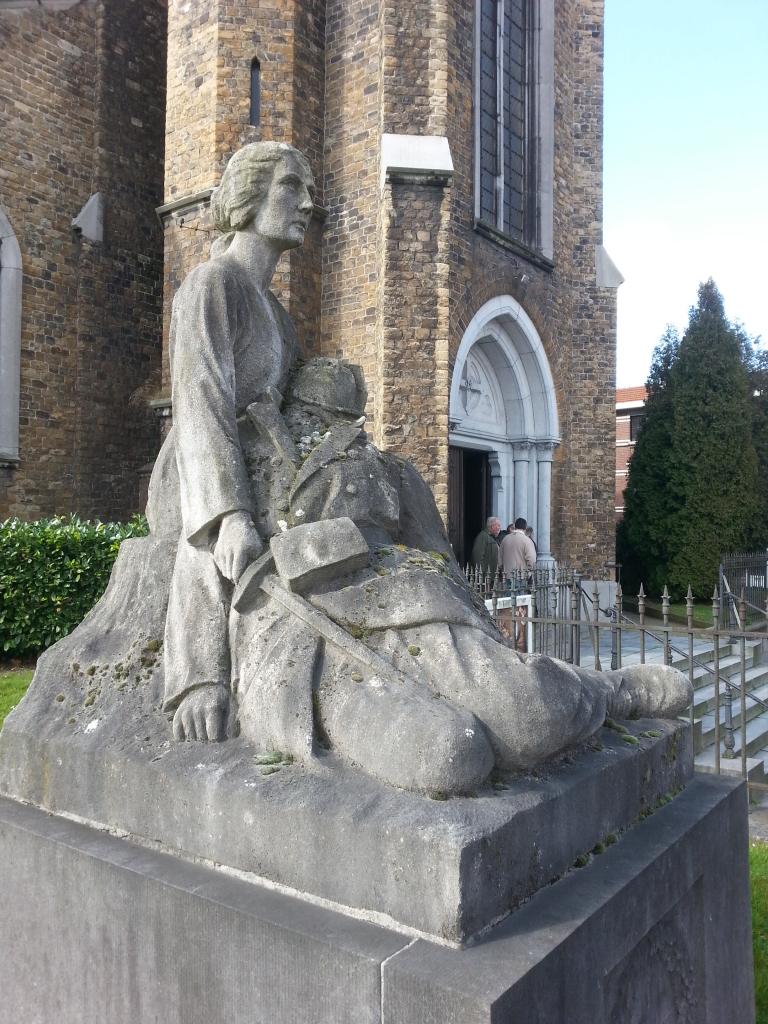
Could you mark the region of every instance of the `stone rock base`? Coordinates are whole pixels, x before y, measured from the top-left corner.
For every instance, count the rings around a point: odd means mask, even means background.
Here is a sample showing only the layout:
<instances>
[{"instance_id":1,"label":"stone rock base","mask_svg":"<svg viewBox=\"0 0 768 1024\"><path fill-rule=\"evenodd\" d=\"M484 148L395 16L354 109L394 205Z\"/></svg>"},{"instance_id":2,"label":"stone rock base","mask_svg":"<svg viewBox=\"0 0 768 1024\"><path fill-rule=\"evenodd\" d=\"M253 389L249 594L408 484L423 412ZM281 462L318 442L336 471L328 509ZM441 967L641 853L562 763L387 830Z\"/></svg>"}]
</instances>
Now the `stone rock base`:
<instances>
[{"instance_id":1,"label":"stone rock base","mask_svg":"<svg viewBox=\"0 0 768 1024\"><path fill-rule=\"evenodd\" d=\"M0 925L2 948L0 975L4 1019L49 1024L108 1021L112 1024L161 1021L165 1024L254 1024L492 1024L710 1024L723 1021L754 1022L747 851L747 796L743 783L700 775L680 795L626 832L620 841L545 889L473 945L457 950L375 924L152 849L10 800L0 800Z\"/></svg>"}]
</instances>

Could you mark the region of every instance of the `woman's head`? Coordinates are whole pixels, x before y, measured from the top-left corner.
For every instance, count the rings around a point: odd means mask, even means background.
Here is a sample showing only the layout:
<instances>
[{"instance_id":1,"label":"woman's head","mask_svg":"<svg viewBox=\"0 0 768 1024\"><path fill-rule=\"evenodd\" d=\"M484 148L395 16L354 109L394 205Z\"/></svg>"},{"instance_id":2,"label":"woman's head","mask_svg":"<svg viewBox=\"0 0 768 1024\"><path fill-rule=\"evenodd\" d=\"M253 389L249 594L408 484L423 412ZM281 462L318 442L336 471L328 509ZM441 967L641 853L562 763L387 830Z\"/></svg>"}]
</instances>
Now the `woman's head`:
<instances>
[{"instance_id":1,"label":"woman's head","mask_svg":"<svg viewBox=\"0 0 768 1024\"><path fill-rule=\"evenodd\" d=\"M223 173L220 184L211 194L211 214L214 225L220 232L229 233L241 230L252 220L267 195L277 164L286 157L291 157L300 164L310 180L311 171L305 157L295 148L285 143L271 142L258 142L244 146L231 157Z\"/></svg>"}]
</instances>

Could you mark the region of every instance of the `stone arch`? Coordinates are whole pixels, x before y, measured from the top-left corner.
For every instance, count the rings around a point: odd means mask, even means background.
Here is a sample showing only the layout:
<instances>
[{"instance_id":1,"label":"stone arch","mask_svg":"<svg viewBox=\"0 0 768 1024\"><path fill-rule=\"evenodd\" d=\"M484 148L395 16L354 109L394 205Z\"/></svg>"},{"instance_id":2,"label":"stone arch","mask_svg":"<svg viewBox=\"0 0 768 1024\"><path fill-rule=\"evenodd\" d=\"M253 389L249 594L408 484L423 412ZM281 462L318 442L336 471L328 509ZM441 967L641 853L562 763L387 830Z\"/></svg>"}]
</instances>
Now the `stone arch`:
<instances>
[{"instance_id":1,"label":"stone arch","mask_svg":"<svg viewBox=\"0 0 768 1024\"><path fill-rule=\"evenodd\" d=\"M20 249L8 217L0 206L0 465L17 465L19 460L19 409L20 387L21 315L22 269Z\"/></svg>"},{"instance_id":2,"label":"stone arch","mask_svg":"<svg viewBox=\"0 0 768 1024\"><path fill-rule=\"evenodd\" d=\"M545 349L533 322L518 301L506 294L489 299L473 316L464 333L454 363L449 405L450 445L488 452L491 479L491 509L505 524L522 515L533 526L541 562L552 561L550 534L551 512L551 466L554 449L560 443L559 422L555 386Z\"/></svg>"}]
</instances>

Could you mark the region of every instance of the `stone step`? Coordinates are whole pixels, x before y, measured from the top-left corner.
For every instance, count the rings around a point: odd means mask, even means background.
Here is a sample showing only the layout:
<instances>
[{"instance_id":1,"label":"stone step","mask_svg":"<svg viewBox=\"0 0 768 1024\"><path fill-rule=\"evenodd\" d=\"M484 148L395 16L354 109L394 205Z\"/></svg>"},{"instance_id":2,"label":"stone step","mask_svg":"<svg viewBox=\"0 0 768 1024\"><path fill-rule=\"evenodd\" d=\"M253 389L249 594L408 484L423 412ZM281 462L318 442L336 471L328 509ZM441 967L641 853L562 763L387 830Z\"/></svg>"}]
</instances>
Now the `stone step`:
<instances>
[{"instance_id":1,"label":"stone step","mask_svg":"<svg viewBox=\"0 0 768 1024\"><path fill-rule=\"evenodd\" d=\"M720 674L731 676L740 671L741 661L740 654L736 653L721 656L717 666ZM704 684L709 680L713 679L715 670L714 661L710 661L703 664L695 664L693 674L695 687L698 683ZM745 664L747 668L753 668L759 666L761 662L756 651L747 650L745 654Z\"/></svg>"},{"instance_id":2,"label":"stone step","mask_svg":"<svg viewBox=\"0 0 768 1024\"><path fill-rule=\"evenodd\" d=\"M753 695L768 703L768 695L763 694L764 687L768 682L768 665L757 665L745 672L745 685L748 703L757 704L752 698ZM696 718L702 717L706 714L714 711L715 703L715 686L714 679L710 676L710 683L695 690L694 695L694 714ZM740 702L740 691L741 677L739 672L735 675L726 676L734 683L732 690L733 694L734 706ZM725 682L721 676L719 689L720 693L720 706L724 704Z\"/></svg>"},{"instance_id":3,"label":"stone step","mask_svg":"<svg viewBox=\"0 0 768 1024\"><path fill-rule=\"evenodd\" d=\"M703 681L712 677L712 672L707 669L713 667L715 645L711 642L696 641L693 650L694 674L694 685L697 679ZM736 669L740 664L740 652L737 644L732 644L729 638L723 637L718 645L718 649L721 674L725 662ZM687 652L687 641L683 638L678 638L683 641L677 646L685 649L685 653L672 651L672 666L688 674L689 660ZM746 660L748 665L758 664L761 655L762 641L756 640L746 642ZM658 664L662 661L663 647L655 642L646 646L645 662ZM623 644L622 655L622 665L634 665L640 662L640 651L634 648L628 649ZM601 646L601 658L604 663L603 667L608 667L610 660L610 650Z\"/></svg>"},{"instance_id":4,"label":"stone step","mask_svg":"<svg viewBox=\"0 0 768 1024\"><path fill-rule=\"evenodd\" d=\"M758 754L763 748L768 747L768 713L757 717L746 723L746 749L748 757ZM743 740L743 730L740 726L734 729L734 755L740 759ZM714 763L714 744L709 744L698 756L710 756ZM725 732L721 728L721 762L726 759L723 757Z\"/></svg>"},{"instance_id":5,"label":"stone step","mask_svg":"<svg viewBox=\"0 0 768 1024\"><path fill-rule=\"evenodd\" d=\"M705 642L696 640L694 644L694 665L711 662L714 655L714 646L711 641ZM680 648L680 653L673 651L671 665L686 672L688 668L687 639L683 638L679 638L676 646ZM663 645L648 637L646 645L646 662L659 664L662 660ZM623 642L623 665L639 664L640 658L639 650L634 643L630 649ZM731 645L729 640L723 639L719 645L721 658L729 655ZM601 646L601 658L605 659L606 650ZM607 651L610 660L610 647Z\"/></svg>"},{"instance_id":6,"label":"stone step","mask_svg":"<svg viewBox=\"0 0 768 1024\"><path fill-rule=\"evenodd\" d=\"M715 718L714 711L710 711L694 719L694 749L697 754L715 741ZM746 721L750 722L761 716L766 716L766 728L768 728L768 713L762 705L751 699L747 694ZM734 693L733 708L733 720L734 728L740 728L742 723L741 710L741 704L738 693ZM755 696L768 704L768 681L763 686L755 691ZM724 734L724 724L725 709L721 699L720 719L721 723L721 741Z\"/></svg>"},{"instance_id":7,"label":"stone step","mask_svg":"<svg viewBox=\"0 0 768 1024\"><path fill-rule=\"evenodd\" d=\"M766 784L765 763L762 757L747 757L747 782L754 784ZM707 751L697 755L694 760L695 772L715 773L714 748L710 747ZM720 764L720 774L727 776L741 776L742 772L741 758L727 759L721 757Z\"/></svg>"}]
</instances>

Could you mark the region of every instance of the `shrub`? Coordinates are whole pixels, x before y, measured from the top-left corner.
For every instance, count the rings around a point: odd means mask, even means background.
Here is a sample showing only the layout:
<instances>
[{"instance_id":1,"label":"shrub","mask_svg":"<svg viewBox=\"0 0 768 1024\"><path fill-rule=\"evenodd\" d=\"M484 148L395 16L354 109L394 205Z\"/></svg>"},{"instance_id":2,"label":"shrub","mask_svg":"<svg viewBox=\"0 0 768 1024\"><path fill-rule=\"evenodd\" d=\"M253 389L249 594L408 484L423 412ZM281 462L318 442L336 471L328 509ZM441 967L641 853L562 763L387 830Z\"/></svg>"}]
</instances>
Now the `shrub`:
<instances>
[{"instance_id":1,"label":"shrub","mask_svg":"<svg viewBox=\"0 0 768 1024\"><path fill-rule=\"evenodd\" d=\"M68 633L79 624L104 591L121 542L126 538L146 535L148 528L144 517L136 516L127 524L84 521L75 517L43 519L33 522L10 519L0 523L0 652L15 657L38 653Z\"/></svg>"}]
</instances>

